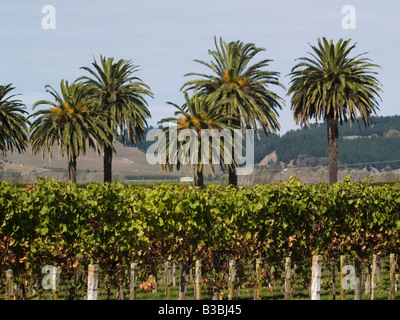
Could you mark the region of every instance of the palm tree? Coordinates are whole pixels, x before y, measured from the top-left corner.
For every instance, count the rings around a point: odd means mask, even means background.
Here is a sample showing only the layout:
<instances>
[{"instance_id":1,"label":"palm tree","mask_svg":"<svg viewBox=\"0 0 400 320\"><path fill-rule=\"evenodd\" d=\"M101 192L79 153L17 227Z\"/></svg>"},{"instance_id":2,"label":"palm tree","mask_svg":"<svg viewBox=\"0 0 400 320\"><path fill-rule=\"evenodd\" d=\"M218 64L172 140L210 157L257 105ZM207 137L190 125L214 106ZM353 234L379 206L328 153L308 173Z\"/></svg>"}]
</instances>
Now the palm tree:
<instances>
[{"instance_id":1,"label":"palm tree","mask_svg":"<svg viewBox=\"0 0 400 320\"><path fill-rule=\"evenodd\" d=\"M51 158L54 145L58 145L60 154L68 157L68 169L69 179L76 183L76 176L77 158L82 154L86 154L88 145L101 153L105 146L103 142L112 133L106 123L97 117L98 113L89 108L88 103L85 99L88 95L89 88L82 85L73 83L70 86L67 81L62 80L60 86L61 94L57 93L49 84L45 86L47 92L53 96L56 101L39 100L32 106L33 110L39 105L48 105L52 107L48 109L39 110L29 117L38 117L31 125L31 131L30 142L32 146L32 152L35 154L42 150L43 159L47 150L48 158Z\"/></svg>"},{"instance_id":2,"label":"palm tree","mask_svg":"<svg viewBox=\"0 0 400 320\"><path fill-rule=\"evenodd\" d=\"M278 82L279 73L270 71L263 70L272 60L265 59L250 65L257 54L266 49L256 47L253 43L246 44L240 41L227 43L220 38L219 47L216 38L214 39L216 50L208 52L213 56L214 61L206 62L199 60L194 60L211 69L213 74L189 73L184 76L198 76L202 78L186 82L181 89L192 90L196 93L206 95L211 102L226 101L220 108L220 112L234 115L234 119L229 121L228 125L239 125L243 128L253 129L258 133L258 125L267 133L274 133L281 128L277 120L278 116L277 109L282 109L283 100L275 93L268 88L272 85L283 86ZM237 185L237 176L234 171L234 167L230 167L229 174L229 184Z\"/></svg>"},{"instance_id":3,"label":"palm tree","mask_svg":"<svg viewBox=\"0 0 400 320\"><path fill-rule=\"evenodd\" d=\"M21 153L26 151L27 143L29 139L28 134L28 129L27 124L29 123L27 119L24 115L28 112L24 110L25 106L20 100L12 100L17 95L10 95L6 97L14 88L11 83L7 85L0 85L0 149L3 155L8 151Z\"/></svg>"},{"instance_id":4,"label":"palm tree","mask_svg":"<svg viewBox=\"0 0 400 320\"><path fill-rule=\"evenodd\" d=\"M80 68L90 73L91 76L82 76L77 81L83 80L83 84L88 84L95 87L93 107L101 112L102 118L116 135L120 134L124 144L126 138L131 139L134 143L138 141L142 138L147 125L146 118L152 117L147 107L145 96L153 97L150 88L134 75L138 70L138 66L129 61L122 59L114 63L114 58L106 58L100 55L100 65L96 60L92 63L93 69L86 67ZM114 139L114 134L108 134L107 139L109 146L105 147L104 154L104 182L111 182L112 178L112 143Z\"/></svg>"},{"instance_id":5,"label":"palm tree","mask_svg":"<svg viewBox=\"0 0 400 320\"><path fill-rule=\"evenodd\" d=\"M228 142L219 143L219 150L216 150L212 143L203 143L207 140L209 142L218 133L218 139L220 131L229 128L226 124L229 120L229 115L218 112L220 107L218 104L212 104L207 100L205 96L195 95L190 98L185 92L185 102L181 107L171 102L166 102L174 107L178 110L174 113L175 117L165 118L159 121L159 124L167 122L176 123L176 130L177 135L175 136L170 132L171 127L164 127L166 134L165 145L161 144L167 150L166 159L166 163L161 166L163 171L169 170L180 169L183 163L187 161L194 176L195 186L204 187L204 172L206 163L213 175L215 174L212 156L213 152L221 154L222 158L219 158L219 165L224 167L226 163L232 162L232 158L230 152L224 152ZM188 129L194 130L195 136L190 139L197 139L195 145L193 140L189 141L179 141L178 135ZM192 144L192 154L190 154L188 144ZM172 143L176 143L176 150L172 149ZM169 152L170 146L172 151L171 158ZM198 150L193 150L196 146ZM203 157L208 154L208 158Z\"/></svg>"},{"instance_id":6,"label":"palm tree","mask_svg":"<svg viewBox=\"0 0 400 320\"><path fill-rule=\"evenodd\" d=\"M355 48L356 44L350 45L351 39L344 41L340 39L336 44L323 38L321 42L318 38L318 47L312 46L313 53L309 53L312 58L306 57L299 58L300 62L294 66L290 73L291 79L288 95L292 94L291 103L295 121L302 126L309 125L309 118L322 119L327 123L329 162L329 184L337 183L338 157L338 123L358 121L359 115L366 126L370 123L371 114L377 115L375 110L379 110L377 100L379 96L378 91L381 91L379 81L373 76L378 73L370 70L378 65L371 63L370 59L363 57L365 53L350 57L350 52Z\"/></svg>"}]
</instances>

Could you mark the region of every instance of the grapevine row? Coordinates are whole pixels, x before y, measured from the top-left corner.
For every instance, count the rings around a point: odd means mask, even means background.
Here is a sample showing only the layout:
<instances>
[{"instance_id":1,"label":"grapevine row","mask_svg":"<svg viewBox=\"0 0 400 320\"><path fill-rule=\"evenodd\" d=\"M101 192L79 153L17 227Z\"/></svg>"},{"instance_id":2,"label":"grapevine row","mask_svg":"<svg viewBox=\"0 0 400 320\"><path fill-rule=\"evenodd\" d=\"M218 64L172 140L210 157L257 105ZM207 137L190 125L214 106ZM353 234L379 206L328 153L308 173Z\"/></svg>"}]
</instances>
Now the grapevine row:
<instances>
[{"instance_id":1,"label":"grapevine row","mask_svg":"<svg viewBox=\"0 0 400 320\"><path fill-rule=\"evenodd\" d=\"M181 263L191 263L197 259L212 264L216 257L221 261L232 259L251 259L262 258L266 261L277 261L285 257L291 257L293 261L305 259L317 254L327 257L338 257L342 254L366 257L376 254L385 256L391 253L399 253L400 211L400 184L376 186L361 182L353 183L348 180L331 185L323 184L303 185L293 177L289 183L283 182L276 185L259 185L251 187L223 187L214 185L201 189L191 186L175 184L160 184L153 187L137 187L120 183L90 184L83 188L72 183L46 179L39 180L34 184L23 188L4 182L0 182L0 272L9 269L27 271L36 266L50 264L73 270L79 266L95 263L113 268L127 266L133 261L149 266L149 270L159 262L169 260Z\"/></svg>"}]
</instances>

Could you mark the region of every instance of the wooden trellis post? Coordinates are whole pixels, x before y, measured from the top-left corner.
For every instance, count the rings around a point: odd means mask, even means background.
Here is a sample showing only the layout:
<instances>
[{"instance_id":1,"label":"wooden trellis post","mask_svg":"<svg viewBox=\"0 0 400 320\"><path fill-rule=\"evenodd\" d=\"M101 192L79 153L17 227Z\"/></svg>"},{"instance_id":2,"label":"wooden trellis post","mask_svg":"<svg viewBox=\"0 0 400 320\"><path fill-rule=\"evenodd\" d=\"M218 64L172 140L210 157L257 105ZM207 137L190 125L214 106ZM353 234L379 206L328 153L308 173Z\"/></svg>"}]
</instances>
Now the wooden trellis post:
<instances>
[{"instance_id":1,"label":"wooden trellis post","mask_svg":"<svg viewBox=\"0 0 400 320\"><path fill-rule=\"evenodd\" d=\"M170 275L171 267L170 269L170 264L168 261L164 263L164 272L165 292L165 300L170 300L170 285L171 279Z\"/></svg>"},{"instance_id":2,"label":"wooden trellis post","mask_svg":"<svg viewBox=\"0 0 400 320\"><path fill-rule=\"evenodd\" d=\"M321 271L322 257L318 255L319 256L313 256L312 261L312 269L311 290L311 300L320 300L320 296L321 278Z\"/></svg>"},{"instance_id":3,"label":"wooden trellis post","mask_svg":"<svg viewBox=\"0 0 400 320\"><path fill-rule=\"evenodd\" d=\"M255 289L254 300L261 300L262 285L261 272L261 259L256 259L255 270Z\"/></svg>"},{"instance_id":4,"label":"wooden trellis post","mask_svg":"<svg viewBox=\"0 0 400 320\"><path fill-rule=\"evenodd\" d=\"M137 263L133 262L132 262L130 266L130 300L136 300L136 296L137 278Z\"/></svg>"},{"instance_id":5,"label":"wooden trellis post","mask_svg":"<svg viewBox=\"0 0 400 320\"><path fill-rule=\"evenodd\" d=\"M236 273L235 264L235 260L230 260L229 263L229 272L228 291L228 300L232 300L234 295L235 281Z\"/></svg>"},{"instance_id":6,"label":"wooden trellis post","mask_svg":"<svg viewBox=\"0 0 400 320\"><path fill-rule=\"evenodd\" d=\"M10 269L6 271L6 299L9 300L13 300L13 270Z\"/></svg>"},{"instance_id":7,"label":"wooden trellis post","mask_svg":"<svg viewBox=\"0 0 400 320\"><path fill-rule=\"evenodd\" d=\"M377 278L377 256L374 254L372 257L372 262L371 279L371 300L374 300L375 298L375 293Z\"/></svg>"},{"instance_id":8,"label":"wooden trellis post","mask_svg":"<svg viewBox=\"0 0 400 320\"><path fill-rule=\"evenodd\" d=\"M201 262L200 260L196 260L195 265L194 276L195 280L194 278L195 288L194 286L195 292L195 300L201 300L201 277L202 279L201 272Z\"/></svg>"},{"instance_id":9,"label":"wooden trellis post","mask_svg":"<svg viewBox=\"0 0 400 320\"><path fill-rule=\"evenodd\" d=\"M343 284L343 280L344 276L343 273L343 269L346 264L346 257L343 255L341 255L340 258L340 296L341 300L345 300L345 290Z\"/></svg>"},{"instance_id":10,"label":"wooden trellis post","mask_svg":"<svg viewBox=\"0 0 400 320\"><path fill-rule=\"evenodd\" d=\"M292 258L289 257L285 258L285 300L290 300L292 296L291 295L291 259Z\"/></svg>"},{"instance_id":11,"label":"wooden trellis post","mask_svg":"<svg viewBox=\"0 0 400 320\"><path fill-rule=\"evenodd\" d=\"M98 265L96 264L94 265L89 265L88 268L88 274L87 293L87 300L97 300L98 296Z\"/></svg>"},{"instance_id":12,"label":"wooden trellis post","mask_svg":"<svg viewBox=\"0 0 400 320\"><path fill-rule=\"evenodd\" d=\"M394 300L395 296L395 254L390 254L390 279L389 296L389 300Z\"/></svg>"}]
</instances>

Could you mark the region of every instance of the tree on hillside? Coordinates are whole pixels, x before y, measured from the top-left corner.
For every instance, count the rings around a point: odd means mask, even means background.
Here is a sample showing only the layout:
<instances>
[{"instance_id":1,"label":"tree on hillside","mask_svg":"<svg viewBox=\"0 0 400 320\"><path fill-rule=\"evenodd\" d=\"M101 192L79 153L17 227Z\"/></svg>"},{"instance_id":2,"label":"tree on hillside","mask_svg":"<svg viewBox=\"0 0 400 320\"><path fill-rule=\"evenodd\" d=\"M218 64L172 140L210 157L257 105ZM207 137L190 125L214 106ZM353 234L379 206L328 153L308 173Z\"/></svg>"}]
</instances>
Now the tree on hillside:
<instances>
[{"instance_id":1,"label":"tree on hillside","mask_svg":"<svg viewBox=\"0 0 400 320\"><path fill-rule=\"evenodd\" d=\"M181 107L171 102L167 102L176 108L175 117L165 118L159 121L159 123L167 123L171 122L176 124L176 137L171 134L171 125L163 129L166 134L165 144L166 156L166 163L162 165L163 171L169 170L180 169L182 165L187 163L194 175L195 186L204 187L204 175L205 166L206 164L214 175L214 165L212 157L213 152L220 154L219 163L224 168L226 163L232 163L231 152L224 152L228 144L219 142L219 150L215 150L216 147L211 140L216 133L220 139L221 130L228 129L227 123L229 120L229 115L219 112L219 104L210 104L204 96L196 95L190 98L185 92L185 102ZM180 140L178 136L180 133L186 133L190 138L189 142ZM209 163L204 163L205 154L208 154ZM189 130L193 130L196 135L191 136ZM176 144L176 149L172 148L172 144ZM210 133L209 137L203 135ZM209 143L202 144L207 140ZM171 157L169 150L172 150Z\"/></svg>"},{"instance_id":2,"label":"tree on hillside","mask_svg":"<svg viewBox=\"0 0 400 320\"><path fill-rule=\"evenodd\" d=\"M283 101L278 95L268 88L272 85L282 86L278 81L279 73L271 71L264 70L272 60L263 60L253 63L257 54L266 50L257 47L252 43L244 43L240 41L231 42L227 43L220 38L219 46L215 37L215 43L216 49L208 53L212 55L214 61L208 62L198 60L194 60L209 68L212 74L189 73L184 76L198 76L202 78L186 82L181 89L189 90L193 90L195 94L206 95L208 99L211 103L224 102L220 107L220 113L232 114L233 118L226 124L229 126L240 126L243 128L253 129L257 132L259 125L267 133L275 133L280 127L278 120L278 109L282 109L281 105ZM234 167L229 167L229 184L237 185L237 178Z\"/></svg>"},{"instance_id":3,"label":"tree on hillside","mask_svg":"<svg viewBox=\"0 0 400 320\"><path fill-rule=\"evenodd\" d=\"M17 95L8 95L14 88L12 84L0 85L0 150L4 156L8 151L21 153L25 151L29 139L28 134L28 129L27 124L29 123L27 119L24 115L28 113L24 109L25 105L19 100L12 99Z\"/></svg>"},{"instance_id":4,"label":"tree on hillside","mask_svg":"<svg viewBox=\"0 0 400 320\"><path fill-rule=\"evenodd\" d=\"M99 64L96 60L92 63L93 69L86 67L81 68L89 73L91 76L82 76L76 81L80 81L95 88L92 104L94 109L99 111L99 116L117 136L121 135L123 141L125 142L125 137L134 143L142 138L144 132L147 125L146 118L150 118L151 115L147 107L146 96L153 97L150 88L134 75L138 70L138 66L127 60L121 59L115 62L113 57L108 58L101 56ZM114 135L109 133L107 137L108 144L105 148L104 153L104 182L111 182L112 178L112 153L113 155L112 143L114 140Z\"/></svg>"},{"instance_id":5,"label":"tree on hillside","mask_svg":"<svg viewBox=\"0 0 400 320\"><path fill-rule=\"evenodd\" d=\"M291 100L291 108L294 114L295 121L302 126L309 125L310 118L323 119L327 125L329 164L329 184L337 182L338 160L338 125L348 121L353 122L360 117L366 125L370 123L372 113L376 115L376 110L379 110L377 100L379 96L378 91L381 91L379 82L373 75L378 74L371 69L379 66L372 63L370 59L363 57L364 53L350 58L350 53L356 45L350 45L350 39L345 41L340 39L336 44L323 38L318 40L318 47L312 45L313 52L308 54L312 56L299 58L300 62L293 67L290 74L291 80L288 95L292 95Z\"/></svg>"},{"instance_id":6,"label":"tree on hillside","mask_svg":"<svg viewBox=\"0 0 400 320\"><path fill-rule=\"evenodd\" d=\"M46 105L51 106L51 108L39 110L30 116L37 118L31 125L30 143L34 154L41 152L44 158L47 150L48 157L51 158L54 145L59 145L59 153L63 156L67 156L68 160L68 173L69 179L76 183L76 178L77 158L82 154L86 154L88 146L93 148L99 152L103 152L105 146L109 146L103 144L112 133L106 123L98 117L98 113L90 109L86 100L88 87L85 87L81 84L74 84L69 85L67 81L62 80L60 85L61 95L50 86L46 84L46 92L50 93L53 97L55 101L41 100L36 102L33 106L33 110L39 105Z\"/></svg>"}]
</instances>

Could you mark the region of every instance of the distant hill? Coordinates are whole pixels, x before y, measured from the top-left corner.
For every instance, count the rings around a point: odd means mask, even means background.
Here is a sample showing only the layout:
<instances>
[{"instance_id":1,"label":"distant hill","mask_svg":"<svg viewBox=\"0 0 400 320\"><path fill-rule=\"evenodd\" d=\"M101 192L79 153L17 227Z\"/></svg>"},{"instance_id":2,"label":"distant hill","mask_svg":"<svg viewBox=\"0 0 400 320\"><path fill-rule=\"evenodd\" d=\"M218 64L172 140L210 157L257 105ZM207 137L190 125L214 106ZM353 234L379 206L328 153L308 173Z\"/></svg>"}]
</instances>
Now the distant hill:
<instances>
[{"instance_id":1,"label":"distant hill","mask_svg":"<svg viewBox=\"0 0 400 320\"><path fill-rule=\"evenodd\" d=\"M49 159L46 154L45 158L43 159L41 154L33 155L29 145L27 152L22 154L14 153L9 153L4 157L0 157L0 159L8 168L12 165L16 167L33 167L45 169L58 169L67 168L67 159L65 156L64 158L57 154L57 147L54 147L53 155L52 159ZM113 169L117 172L125 172L133 170L144 170L148 169L144 153L137 148L127 148L117 141L114 145L117 151L117 153L113 155ZM94 151L90 149L86 155L78 157L77 164L79 170L103 170L103 164L102 155L99 155Z\"/></svg>"},{"instance_id":2,"label":"distant hill","mask_svg":"<svg viewBox=\"0 0 400 320\"><path fill-rule=\"evenodd\" d=\"M27 152L22 154L14 153L8 153L7 156L0 156L0 180L19 182L34 181L39 176L45 176L63 180L67 180L67 159L57 155L57 147L54 147L53 158L49 160L47 156L43 159L41 154L37 155L33 155L29 146ZM125 146L119 142L114 142L117 153L113 155L112 170L113 168L113 181L120 181L127 179L174 179L188 173L188 169L178 173L169 173L165 175L161 172L159 165L151 165L147 162L146 157L144 152L136 147L129 147ZM77 160L78 182L89 182L87 181L99 182L103 182L103 157L90 149L85 156L80 156Z\"/></svg>"},{"instance_id":3,"label":"distant hill","mask_svg":"<svg viewBox=\"0 0 400 320\"><path fill-rule=\"evenodd\" d=\"M400 115L373 118L371 126L365 127L362 121L351 124L345 123L339 127L338 156L340 165L368 169L372 166L378 169L386 168L391 169L396 169L400 168ZM287 165L291 162L296 166L308 166L310 167L327 165L328 157L326 124L312 124L310 128L292 130L281 136L277 135L270 135L267 137L263 134L260 140L255 142L255 162L260 163L268 155L275 152L277 156L276 160Z\"/></svg>"}]
</instances>

